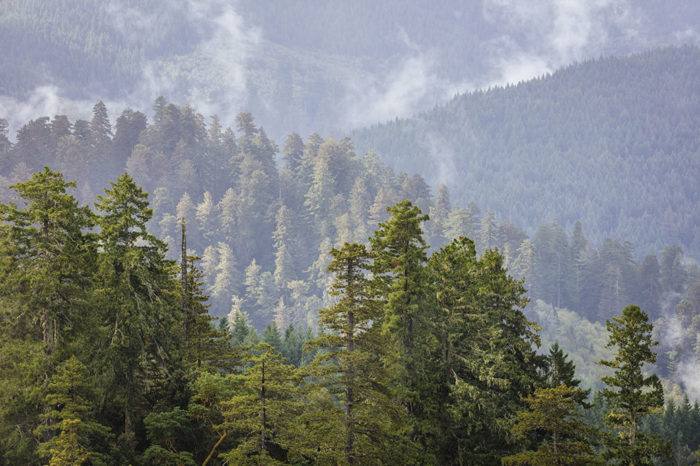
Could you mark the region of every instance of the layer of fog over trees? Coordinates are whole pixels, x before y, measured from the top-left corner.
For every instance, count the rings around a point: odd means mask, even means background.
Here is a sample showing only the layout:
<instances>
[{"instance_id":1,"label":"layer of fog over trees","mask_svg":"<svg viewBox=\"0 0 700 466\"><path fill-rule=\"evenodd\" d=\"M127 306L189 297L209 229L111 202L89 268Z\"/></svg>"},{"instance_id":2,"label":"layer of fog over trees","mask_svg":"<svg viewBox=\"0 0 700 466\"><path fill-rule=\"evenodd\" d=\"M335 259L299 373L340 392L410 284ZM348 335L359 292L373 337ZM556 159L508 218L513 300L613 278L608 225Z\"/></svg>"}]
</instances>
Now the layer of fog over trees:
<instances>
[{"instance_id":1,"label":"layer of fog over trees","mask_svg":"<svg viewBox=\"0 0 700 466\"><path fill-rule=\"evenodd\" d=\"M127 106L140 109L160 95L178 104L190 104L206 115L216 113L228 124L242 108L251 111L277 141L292 130L302 134L345 130L412 114L466 91L528 80L581 60L635 52L666 45L697 44L700 37L700 8L694 0L660 1L605 0L596 2L484 0L442 2L439 9L418 1L331 1L320 4L292 0L274 8L254 0L232 2L179 0L163 3L115 0L96 2L73 0L49 3L38 0L5 0L0 15L0 42L5 44L0 62L0 113L8 115L13 129L32 117L67 113L86 118L94 101L103 100L114 113Z\"/></svg>"},{"instance_id":2,"label":"layer of fog over trees","mask_svg":"<svg viewBox=\"0 0 700 466\"><path fill-rule=\"evenodd\" d=\"M474 270L499 262L527 289L526 317L540 326L541 354L556 341L569 356L584 387L600 390L608 368L595 363L612 356L605 324L630 304L640 305L652 322L658 360L648 367L661 377L668 401L700 400L700 189L700 79L700 3L610 0L595 2L485 0L443 3L439 9L414 2L286 2L273 7L255 0L152 3L142 0L109 2L5 0L0 11L0 43L6 44L0 59L0 203L20 201L11 186L29 179L46 165L77 183L72 193L81 205L90 206L125 171L147 193L154 216L147 222L148 232L165 242L168 259L180 260L182 218L187 224L187 253L197 259L192 306L217 318L239 344L257 344L258 334L297 366L307 365L316 354L302 356L301 347L319 332L318 311L333 305L330 250L349 242L364 243L392 217L387 208L407 199L431 218L422 224L427 256L448 261L437 253L459 236L474 240ZM136 421L136 438L123 455L148 454L144 421ZM670 433L673 408L643 425L645 432ZM678 436L672 446L676 461L688 461L697 440ZM604 406L599 399L586 416L601 425ZM103 410L112 428L129 429L129 422ZM12 303L12 296L0 295L0 303Z\"/></svg>"}]
</instances>

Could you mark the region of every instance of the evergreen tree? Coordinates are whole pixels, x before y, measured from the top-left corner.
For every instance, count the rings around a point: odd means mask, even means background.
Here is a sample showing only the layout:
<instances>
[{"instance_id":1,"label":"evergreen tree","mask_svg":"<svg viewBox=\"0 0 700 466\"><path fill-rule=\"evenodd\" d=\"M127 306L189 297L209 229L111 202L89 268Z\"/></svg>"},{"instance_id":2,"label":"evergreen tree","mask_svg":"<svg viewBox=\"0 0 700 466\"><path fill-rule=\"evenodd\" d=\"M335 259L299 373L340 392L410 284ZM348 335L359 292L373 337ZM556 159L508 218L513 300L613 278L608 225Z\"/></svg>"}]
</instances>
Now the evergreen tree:
<instances>
[{"instance_id":1,"label":"evergreen tree","mask_svg":"<svg viewBox=\"0 0 700 466\"><path fill-rule=\"evenodd\" d=\"M525 280L530 296L536 296L536 290L534 286L536 278L535 274L536 268L536 256L534 244L528 239L524 239L517 251L517 255L514 261L511 269L514 275L518 278Z\"/></svg>"},{"instance_id":2,"label":"evergreen tree","mask_svg":"<svg viewBox=\"0 0 700 466\"><path fill-rule=\"evenodd\" d=\"M281 353L282 347L282 338L275 322L271 322L273 323L268 324L264 330L262 336L262 341L267 344L271 346L277 352Z\"/></svg>"},{"instance_id":3,"label":"evergreen tree","mask_svg":"<svg viewBox=\"0 0 700 466\"><path fill-rule=\"evenodd\" d=\"M199 258L195 256L187 256L185 224L183 220L182 227L181 285L181 303L183 320L182 324L185 362L190 365L202 370L215 371L221 369L231 369L231 362L233 355L228 341L228 334L214 327L212 318L209 313L208 298L203 291L203 285L202 272L194 265Z\"/></svg>"},{"instance_id":4,"label":"evergreen tree","mask_svg":"<svg viewBox=\"0 0 700 466\"><path fill-rule=\"evenodd\" d=\"M370 267L370 256L363 245L346 243L341 249L332 249L330 253L333 259L327 270L335 274L330 294L338 299L335 305L319 310L319 320L325 332L307 345L326 349L317 356L311 374L319 379L319 386L340 399L344 409L342 428L345 448L337 452L337 460L350 464L378 461L383 462L398 461L397 450L387 451L386 443L407 447L405 435L405 423L401 418L401 407L395 404L389 395L390 378L380 358L384 352L379 323L382 319L381 302L374 297L372 284L367 274ZM322 425L321 430L328 428Z\"/></svg>"},{"instance_id":5,"label":"evergreen tree","mask_svg":"<svg viewBox=\"0 0 700 466\"><path fill-rule=\"evenodd\" d=\"M312 183L306 195L305 205L317 233L322 238L332 235L331 202L335 194L334 185L335 180L333 178L326 159L319 159L314 167Z\"/></svg>"},{"instance_id":6,"label":"evergreen tree","mask_svg":"<svg viewBox=\"0 0 700 466\"><path fill-rule=\"evenodd\" d=\"M416 439L431 428L428 414L430 369L428 363L431 350L430 324L432 316L431 287L426 275L427 247L422 236L422 223L428 220L428 215L421 215L421 211L409 201L403 201L389 208L392 217L381 225L370 240L373 260L372 269L377 293L385 300L384 311L381 321L383 332L391 343L386 355L386 363L394 370L396 398L407 408L414 421L412 437Z\"/></svg>"},{"instance_id":7,"label":"evergreen tree","mask_svg":"<svg viewBox=\"0 0 700 466\"><path fill-rule=\"evenodd\" d=\"M89 460L92 464L103 464L107 462L110 448L111 435L108 428L96 421L96 392L93 378L89 376L88 370L74 355L72 357L61 364L47 385L45 401L51 410L41 416L49 423L38 426L36 430L38 437L46 439L39 444L37 451L41 457L47 458L50 464L80 464ZM71 456L74 463L63 462ZM58 436L46 435L60 432Z\"/></svg>"},{"instance_id":8,"label":"evergreen tree","mask_svg":"<svg viewBox=\"0 0 700 466\"><path fill-rule=\"evenodd\" d=\"M240 310L233 315L233 320L229 315L229 327L231 335L231 344L233 347L242 346L247 341L248 337L252 330L248 323L247 315Z\"/></svg>"},{"instance_id":9,"label":"evergreen tree","mask_svg":"<svg viewBox=\"0 0 700 466\"><path fill-rule=\"evenodd\" d=\"M610 410L606 417L606 423L619 434L607 440L608 449L605 453L605 457L632 466L637 465L652 464L655 458L665 459L669 452L669 446L658 435L647 436L639 431L639 425L642 418L660 410L663 405L663 390L659 378L654 374L645 377L642 371L644 365L656 362L656 355L651 348L659 343L652 339L653 324L648 323L648 315L637 306L630 305L623 309L621 316L607 321L606 326L609 333L609 341L607 346L618 348L613 360L603 360L599 363L614 370L613 376L607 376L600 378L608 387L603 391L603 395L610 404Z\"/></svg>"},{"instance_id":10,"label":"evergreen tree","mask_svg":"<svg viewBox=\"0 0 700 466\"><path fill-rule=\"evenodd\" d=\"M354 228L352 240L363 244L367 242L369 236L368 225L369 210L372 202L372 198L366 181L363 176L358 176L356 179L348 199L350 219L353 220Z\"/></svg>"},{"instance_id":11,"label":"evergreen tree","mask_svg":"<svg viewBox=\"0 0 700 466\"><path fill-rule=\"evenodd\" d=\"M129 175L123 174L105 190L105 196L99 196L96 206L101 215L98 220L100 231L98 239L102 250L99 260L100 283L97 287L103 318L104 346L103 350L104 366L109 382L108 389L112 399L121 406L123 417L120 423L125 442L130 443L141 415L146 392L152 384L148 379L155 374L168 374L177 354L176 326L182 319L179 307L174 302L176 283L173 263L165 259L165 244L147 231L146 224L152 217L152 210L148 207L147 194L140 189Z\"/></svg>"},{"instance_id":12,"label":"evergreen tree","mask_svg":"<svg viewBox=\"0 0 700 466\"><path fill-rule=\"evenodd\" d=\"M286 139L283 151L283 157L285 164L285 168L289 170L295 178L299 175L299 171L301 167L304 148L304 143L300 136L296 133L291 133Z\"/></svg>"},{"instance_id":13,"label":"evergreen tree","mask_svg":"<svg viewBox=\"0 0 700 466\"><path fill-rule=\"evenodd\" d=\"M444 246L448 239L445 235L445 232L449 215L452 209L449 192L446 185L442 184L438 187L438 191L435 199L434 204L430 211L430 216L431 220L429 224L430 236L430 246L436 250Z\"/></svg>"},{"instance_id":14,"label":"evergreen tree","mask_svg":"<svg viewBox=\"0 0 700 466\"><path fill-rule=\"evenodd\" d=\"M529 410L518 412L517 421L511 431L516 436L535 433L544 436L537 449L522 452L502 458L502 464L509 465L576 465L604 464L601 460L597 459L591 443L592 431L582 420L583 415L576 411L576 400L584 393L579 389L562 384L556 387L536 389L534 394L523 399L528 405Z\"/></svg>"},{"instance_id":15,"label":"evergreen tree","mask_svg":"<svg viewBox=\"0 0 700 466\"><path fill-rule=\"evenodd\" d=\"M478 213L470 209L459 208L451 211L446 223L444 234L445 238L458 238L462 236L470 238L477 238L479 231L479 225L480 223Z\"/></svg>"},{"instance_id":16,"label":"evergreen tree","mask_svg":"<svg viewBox=\"0 0 700 466\"><path fill-rule=\"evenodd\" d=\"M277 227L273 235L275 250L275 267L274 276L276 284L281 287L298 276L295 265L299 263L293 254L298 248L294 241L295 237L293 229L293 223L290 210L283 204L280 208L276 219Z\"/></svg>"},{"instance_id":17,"label":"evergreen tree","mask_svg":"<svg viewBox=\"0 0 700 466\"><path fill-rule=\"evenodd\" d=\"M232 294L236 293L239 289L239 283L237 263L230 245L219 241L217 249L217 255L219 259L215 269L215 274L213 284L210 290L215 315L223 315L228 311Z\"/></svg>"},{"instance_id":18,"label":"evergreen tree","mask_svg":"<svg viewBox=\"0 0 700 466\"><path fill-rule=\"evenodd\" d=\"M112 144L112 160L111 169L123 171L127 160L138 142L139 135L147 128L147 118L143 113L129 109L125 109L116 121L116 128Z\"/></svg>"},{"instance_id":19,"label":"evergreen tree","mask_svg":"<svg viewBox=\"0 0 700 466\"><path fill-rule=\"evenodd\" d=\"M92 236L83 232L94 224L89 208L80 207L69 191L76 183L64 181L62 175L45 167L44 171L35 173L30 180L12 186L22 201L25 208L20 208L15 204L0 204L0 247L4 259L0 263L0 274L2 281L0 296L6 300L4 322L7 337L14 336L33 339L42 342L48 356L83 325L95 324L91 317L90 296L87 292L94 268L95 246Z\"/></svg>"},{"instance_id":20,"label":"evergreen tree","mask_svg":"<svg viewBox=\"0 0 700 466\"><path fill-rule=\"evenodd\" d=\"M300 367L302 352L302 346L304 342L304 336L301 328L297 328L293 324L289 324L285 331L283 339L281 352L285 359L291 364L297 367Z\"/></svg>"},{"instance_id":21,"label":"evergreen tree","mask_svg":"<svg viewBox=\"0 0 700 466\"><path fill-rule=\"evenodd\" d=\"M542 357L536 354L535 349L539 342L534 323L528 321L520 310L527 303L521 283L506 275L501 254L488 250L481 259L477 259L474 243L466 238L460 238L433 255L429 263L438 312L433 319L437 345L427 366L430 370L427 386L432 392L423 402L430 405L431 448L437 456L440 463L471 464L492 464L500 457L513 451L515 443L509 434L515 412L522 408L520 398L529 395L540 382L539 372L543 369Z\"/></svg>"},{"instance_id":22,"label":"evergreen tree","mask_svg":"<svg viewBox=\"0 0 700 466\"><path fill-rule=\"evenodd\" d=\"M427 247L423 238L421 224L429 219L427 215L421 215L420 210L409 201L403 201L386 210L392 214L388 221L380 224L371 241L374 260L372 271L377 278L383 293L387 298L387 305L383 324L386 330L396 334L405 351L410 352L414 346L414 332L419 331L422 324L419 312L426 299L427 293L425 288L424 269L427 258L425 251Z\"/></svg>"},{"instance_id":23,"label":"evergreen tree","mask_svg":"<svg viewBox=\"0 0 700 466\"><path fill-rule=\"evenodd\" d=\"M98 149L103 149L111 140L112 134L111 123L110 123L105 104L100 100L93 108L93 117L90 123L90 132L91 130L93 148Z\"/></svg>"},{"instance_id":24,"label":"evergreen tree","mask_svg":"<svg viewBox=\"0 0 700 466\"><path fill-rule=\"evenodd\" d=\"M481 229L479 237L480 241L479 250L484 250L496 248L499 242L498 234L498 230L495 219L494 213L489 209L487 209L486 215L482 220Z\"/></svg>"},{"instance_id":25,"label":"evergreen tree","mask_svg":"<svg viewBox=\"0 0 700 466\"><path fill-rule=\"evenodd\" d=\"M9 139L8 123L6 119L0 117L0 154L5 154L9 152L12 146L11 142Z\"/></svg>"},{"instance_id":26,"label":"evergreen tree","mask_svg":"<svg viewBox=\"0 0 700 466\"><path fill-rule=\"evenodd\" d=\"M241 440L234 449L222 455L223 459L233 464L284 464L288 458L299 454L297 437L300 433L295 421L301 410L301 404L298 388L300 381L295 368L284 363L281 356L268 344L262 343L249 350L249 356L245 362L248 366L243 374L234 377L240 384L241 389L235 392L231 398L223 403L226 430L238 434Z\"/></svg>"},{"instance_id":27,"label":"evergreen tree","mask_svg":"<svg viewBox=\"0 0 700 466\"><path fill-rule=\"evenodd\" d=\"M589 407L586 401L590 393L590 389L586 390L579 389L580 380L575 378L575 366L572 361L567 361L568 357L559 346L557 341L551 346L547 360L546 384L548 388L554 388L563 385L573 389L577 389L575 401L580 405L584 407Z\"/></svg>"}]
</instances>

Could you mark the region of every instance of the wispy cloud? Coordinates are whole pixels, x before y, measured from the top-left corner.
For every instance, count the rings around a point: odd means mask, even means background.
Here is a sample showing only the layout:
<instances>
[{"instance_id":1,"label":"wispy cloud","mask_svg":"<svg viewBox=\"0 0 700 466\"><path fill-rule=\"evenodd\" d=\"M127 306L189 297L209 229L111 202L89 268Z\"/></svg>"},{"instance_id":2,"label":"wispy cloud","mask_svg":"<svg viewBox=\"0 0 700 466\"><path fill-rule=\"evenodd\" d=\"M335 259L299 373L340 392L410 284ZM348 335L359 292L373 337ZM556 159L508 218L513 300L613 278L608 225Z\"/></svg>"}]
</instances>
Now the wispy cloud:
<instances>
[{"instance_id":1,"label":"wispy cloud","mask_svg":"<svg viewBox=\"0 0 700 466\"><path fill-rule=\"evenodd\" d=\"M501 30L501 36L487 44L493 52L493 78L491 84L515 83L551 72L560 67L586 58L601 55L610 45L610 31L615 31L616 36L633 37L637 32L639 17L629 0L486 0L484 4L484 17Z\"/></svg>"},{"instance_id":2,"label":"wispy cloud","mask_svg":"<svg viewBox=\"0 0 700 466\"><path fill-rule=\"evenodd\" d=\"M248 81L247 64L261 40L262 30L247 25L231 3L221 0L177 0L165 3L159 11L138 10L121 0L112 0L103 6L113 28L131 42L149 43L152 32L157 25L184 18L195 42L186 55L171 54L145 61L140 76L132 88L126 90L121 98L106 101L103 95L86 96L80 99L71 98L60 88L52 84L40 85L25 97L0 96L0 117L8 119L12 134L23 124L38 117L65 114L72 119L89 118L95 101L105 100L113 119L125 106L147 111L156 97L162 95L178 104L190 104L205 115L218 114L224 123L232 123L236 114L242 110L248 97ZM52 76L46 76L46 84L55 82Z\"/></svg>"},{"instance_id":3,"label":"wispy cloud","mask_svg":"<svg viewBox=\"0 0 700 466\"><path fill-rule=\"evenodd\" d=\"M450 80L442 76L439 60L437 60L435 50L424 50L419 43L412 38L403 27L397 26L396 35L405 48L403 54L393 58L391 65L374 72L363 72L349 78L345 83L346 93L344 101L345 112L341 117L341 124L351 128L397 118L408 117L421 110L443 102L457 94L475 88L467 78L461 81Z\"/></svg>"},{"instance_id":4,"label":"wispy cloud","mask_svg":"<svg viewBox=\"0 0 700 466\"><path fill-rule=\"evenodd\" d=\"M433 70L433 62L429 56L422 54L416 54L407 57L399 62L397 66L390 70L383 79L378 79L374 76L369 75L364 79L349 80L346 84L347 88L346 105L347 111L345 119L350 126L358 126L399 117L409 116L429 100L435 98L436 91L442 88L443 84Z\"/></svg>"},{"instance_id":5,"label":"wispy cloud","mask_svg":"<svg viewBox=\"0 0 700 466\"><path fill-rule=\"evenodd\" d=\"M51 116L65 114L75 119L90 118L92 109L95 102L71 99L64 96L58 87L50 85L36 87L25 99L19 99L7 96L0 96L0 117L8 120L10 132L10 138L14 136L16 130L29 121L44 116Z\"/></svg>"},{"instance_id":6,"label":"wispy cloud","mask_svg":"<svg viewBox=\"0 0 700 466\"><path fill-rule=\"evenodd\" d=\"M248 97L247 75L247 63L261 40L262 32L259 28L247 26L242 17L230 3L222 0L187 0L178 5L187 11L186 17L192 22L192 27L205 32L204 39L196 44L193 51L186 56L173 56L145 63L142 79L130 94L128 100L135 102L153 101L160 94L180 103L189 103L204 115L217 114L225 121L232 121Z\"/></svg>"},{"instance_id":7,"label":"wispy cloud","mask_svg":"<svg viewBox=\"0 0 700 466\"><path fill-rule=\"evenodd\" d=\"M677 377L681 380L684 389L690 399L700 401L700 363L696 360L690 359L679 364L676 373Z\"/></svg>"}]
</instances>

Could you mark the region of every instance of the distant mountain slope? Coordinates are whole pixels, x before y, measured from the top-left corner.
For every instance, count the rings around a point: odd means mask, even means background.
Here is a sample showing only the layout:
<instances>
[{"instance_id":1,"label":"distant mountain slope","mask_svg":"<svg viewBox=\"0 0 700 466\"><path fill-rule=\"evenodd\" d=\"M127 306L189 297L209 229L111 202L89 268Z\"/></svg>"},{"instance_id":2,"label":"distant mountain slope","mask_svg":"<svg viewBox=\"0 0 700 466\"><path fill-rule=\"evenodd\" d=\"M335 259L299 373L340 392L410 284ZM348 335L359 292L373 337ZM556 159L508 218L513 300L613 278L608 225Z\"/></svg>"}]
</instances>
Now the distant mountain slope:
<instances>
[{"instance_id":1,"label":"distant mountain slope","mask_svg":"<svg viewBox=\"0 0 700 466\"><path fill-rule=\"evenodd\" d=\"M632 240L642 253L673 243L681 244L696 257L700 256L700 78L700 49L693 47L663 49L624 58L605 58L571 66L549 76L516 85L463 95L442 106L409 119L403 119L352 132L352 138L358 150L372 149L382 154L395 169L421 173L432 184L445 181L457 202L473 201L522 226L533 228L545 219L557 217L564 226L580 219L587 226L588 237L597 242L610 235Z\"/></svg>"},{"instance_id":2,"label":"distant mountain slope","mask_svg":"<svg viewBox=\"0 0 700 466\"><path fill-rule=\"evenodd\" d=\"M128 106L142 110L160 94L179 104L190 104L206 114L216 113L229 125L242 107L254 113L270 135L280 139L291 130L303 134L344 130L411 114L449 100L455 93L495 83L516 82L593 56L626 54L657 46L700 42L700 35L694 29L700 20L700 4L695 0L675 0L671 9L666 1L564 2L556 0L523 3L513 0L443 0L438 6L424 0L352 0L262 2L258 0L173 0L165 2L142 0L60 0L2 0L0 10L0 113L13 127L45 114L75 113L65 100L77 100L87 117L95 100L103 100L116 111Z\"/></svg>"}]
</instances>

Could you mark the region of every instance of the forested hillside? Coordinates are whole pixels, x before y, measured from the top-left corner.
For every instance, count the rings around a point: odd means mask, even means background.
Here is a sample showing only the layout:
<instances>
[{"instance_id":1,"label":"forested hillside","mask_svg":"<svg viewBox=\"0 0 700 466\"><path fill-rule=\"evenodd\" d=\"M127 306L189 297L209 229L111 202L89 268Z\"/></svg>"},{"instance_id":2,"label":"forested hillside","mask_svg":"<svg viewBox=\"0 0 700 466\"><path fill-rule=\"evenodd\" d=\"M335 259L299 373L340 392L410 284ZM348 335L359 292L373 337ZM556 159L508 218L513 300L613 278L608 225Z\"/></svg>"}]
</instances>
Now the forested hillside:
<instances>
[{"instance_id":1,"label":"forested hillside","mask_svg":"<svg viewBox=\"0 0 700 466\"><path fill-rule=\"evenodd\" d=\"M700 324L700 297L696 297L700 273L679 246L668 245L655 254L639 255L631 242L608 238L598 247L586 238L587 224L577 223L568 233L558 222L542 222L531 237L520 228L473 203L466 205L451 200L450 190L441 185L434 192L421 176L397 173L382 163L377 153L356 154L351 140L290 134L280 149L247 112L238 115L235 129L222 128L216 117L206 120L191 107L179 107L158 98L151 124L143 113L127 109L112 123L102 103L95 104L92 121L70 121L65 115L33 120L20 129L13 146L4 135L6 151L0 160L3 186L22 181L46 164L78 182L75 195L86 205L95 201L100 188L126 171L148 192L155 212L148 229L167 243L170 259L178 256L181 218L188 224L188 250L201 258L202 279L213 316L231 316L243 311L260 332L274 319L279 329L316 327L318 309L333 302L328 294L328 251L348 241L363 243L387 216L386 207L408 198L431 217L425 224L425 241L434 252L461 235L474 239L478 254L495 247L501 252L510 274L523 279L530 298L557 309L569 309L578 313L577 336L564 339L558 317L536 314L549 341L561 340L562 347L578 357L590 351L590 341L600 340L600 325L629 303L639 304L656 321L662 346L659 373L693 391L696 379L690 374L697 366L697 347L694 338ZM593 359L584 357L579 364L586 373L597 374L596 370L582 367ZM12 190L3 190L3 199L11 200ZM596 383L597 376L585 377L586 383ZM279 154L284 161L280 167L274 161Z\"/></svg>"},{"instance_id":2,"label":"forested hillside","mask_svg":"<svg viewBox=\"0 0 700 466\"><path fill-rule=\"evenodd\" d=\"M696 0L600 1L520 0L354 0L262 2L255 0L0 0L0 465L478 465L695 465L700 458L700 195L700 3Z\"/></svg>"},{"instance_id":3,"label":"forested hillside","mask_svg":"<svg viewBox=\"0 0 700 466\"><path fill-rule=\"evenodd\" d=\"M700 84L700 49L693 47L669 48L623 58L604 58L573 65L547 76L513 86L465 94L440 107L411 118L398 120L350 133L357 148L377 150L394 169L420 173L431 183L445 182L449 187L454 201L463 204L472 201L532 233L541 221L557 219L568 230L580 219L589 238L599 246L607 236L632 241L640 254L655 252L670 244L679 244L694 257L700 257L699 203L700 193L695 184L700 175Z\"/></svg>"}]
</instances>

